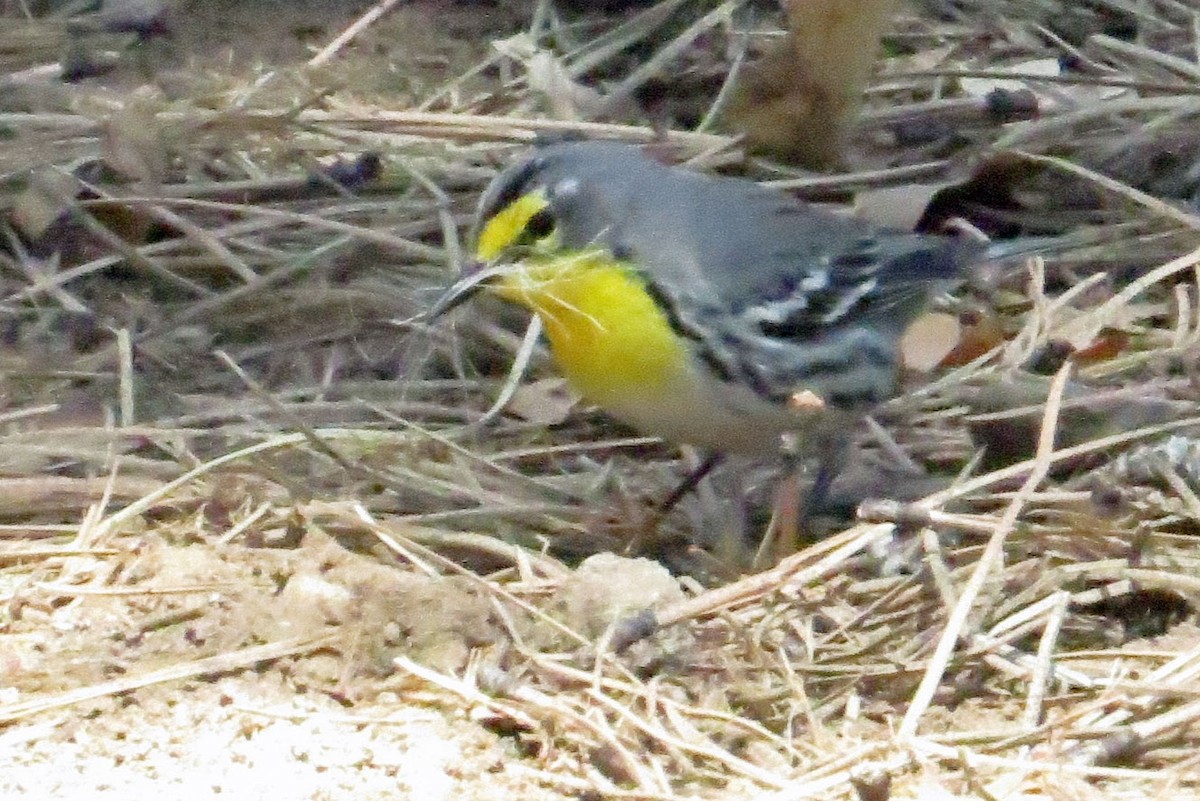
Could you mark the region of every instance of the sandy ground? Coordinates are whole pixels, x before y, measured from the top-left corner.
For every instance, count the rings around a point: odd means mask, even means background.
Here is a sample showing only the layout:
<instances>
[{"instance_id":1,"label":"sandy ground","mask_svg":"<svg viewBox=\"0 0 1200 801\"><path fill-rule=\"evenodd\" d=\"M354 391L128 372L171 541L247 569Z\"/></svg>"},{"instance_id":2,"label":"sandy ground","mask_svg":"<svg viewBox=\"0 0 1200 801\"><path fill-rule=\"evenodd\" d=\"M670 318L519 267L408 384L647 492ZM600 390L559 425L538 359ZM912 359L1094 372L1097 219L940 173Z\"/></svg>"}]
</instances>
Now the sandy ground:
<instances>
[{"instance_id":1,"label":"sandy ground","mask_svg":"<svg viewBox=\"0 0 1200 801\"><path fill-rule=\"evenodd\" d=\"M407 575L361 559L331 582L308 545L294 551L215 544L212 530L184 543L153 529L115 543L117 553L98 559L77 557L46 586L38 586L44 571L7 573L0 583L14 615L0 642L1 704L12 713L0 736L0 797L31 799L217 798L224 799L490 799L558 797L514 766L515 743L470 719L468 705L448 706L387 669L391 652L364 655L337 648L301 647L298 655L207 671L202 660L249 643L312 639L330 628L357 627L358 642L410 642L412 633L391 616L416 618L428 641L445 617L429 611L432 589ZM231 75L307 59L372 3L307 1L205 2L178 3L171 16L172 38L148 43L142 64L99 78L111 86L136 87L147 68L169 86L173 71L228 71ZM397 92L397 103L462 71L490 45L484 33L503 26L496 9L430 2L407 4L358 45L351 78L364 89ZM391 580L393 605L374 605L374 623L365 623L362 598ZM452 634L444 645L450 662L466 653L460 637ZM54 699L48 712L27 715L29 699ZM347 554L325 543L322 553L337 561ZM331 605L353 615L329 620ZM180 668L191 675L176 681L166 675Z\"/></svg>"}]
</instances>

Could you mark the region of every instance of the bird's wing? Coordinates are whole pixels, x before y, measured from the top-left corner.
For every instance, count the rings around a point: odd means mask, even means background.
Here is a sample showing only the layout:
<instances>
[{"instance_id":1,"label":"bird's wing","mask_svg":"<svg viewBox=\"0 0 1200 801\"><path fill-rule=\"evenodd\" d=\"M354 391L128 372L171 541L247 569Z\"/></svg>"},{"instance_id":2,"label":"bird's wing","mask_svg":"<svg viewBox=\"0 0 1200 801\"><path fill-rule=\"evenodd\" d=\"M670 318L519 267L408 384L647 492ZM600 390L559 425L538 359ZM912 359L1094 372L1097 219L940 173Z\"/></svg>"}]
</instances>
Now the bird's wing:
<instances>
[{"instance_id":1,"label":"bird's wing","mask_svg":"<svg viewBox=\"0 0 1200 801\"><path fill-rule=\"evenodd\" d=\"M637 205L611 233L612 241L646 269L648 277L666 294L725 309L766 337L805 342L843 325L905 326L921 309L930 295L959 279L977 254L974 243L880 229L859 220L842 217L748 182L708 177L675 170L666 173L673 202L659 209L643 205L650 192L629 196Z\"/></svg>"}]
</instances>

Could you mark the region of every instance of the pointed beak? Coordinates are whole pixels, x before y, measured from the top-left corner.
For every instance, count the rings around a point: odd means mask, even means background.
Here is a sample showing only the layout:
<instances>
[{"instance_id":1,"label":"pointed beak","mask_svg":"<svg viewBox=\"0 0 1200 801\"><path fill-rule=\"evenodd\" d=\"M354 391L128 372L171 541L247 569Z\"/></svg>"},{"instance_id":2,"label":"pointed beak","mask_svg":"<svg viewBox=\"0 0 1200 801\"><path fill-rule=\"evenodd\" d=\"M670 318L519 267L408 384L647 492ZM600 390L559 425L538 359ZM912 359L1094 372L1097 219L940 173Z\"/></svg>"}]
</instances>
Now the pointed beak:
<instances>
[{"instance_id":1,"label":"pointed beak","mask_svg":"<svg viewBox=\"0 0 1200 801\"><path fill-rule=\"evenodd\" d=\"M463 271L463 276L445 291L442 295L426 313L424 318L428 321L432 321L444 315L468 300L475 295L485 282L494 277L496 271L488 269L488 265L481 262L474 262L466 267Z\"/></svg>"}]
</instances>

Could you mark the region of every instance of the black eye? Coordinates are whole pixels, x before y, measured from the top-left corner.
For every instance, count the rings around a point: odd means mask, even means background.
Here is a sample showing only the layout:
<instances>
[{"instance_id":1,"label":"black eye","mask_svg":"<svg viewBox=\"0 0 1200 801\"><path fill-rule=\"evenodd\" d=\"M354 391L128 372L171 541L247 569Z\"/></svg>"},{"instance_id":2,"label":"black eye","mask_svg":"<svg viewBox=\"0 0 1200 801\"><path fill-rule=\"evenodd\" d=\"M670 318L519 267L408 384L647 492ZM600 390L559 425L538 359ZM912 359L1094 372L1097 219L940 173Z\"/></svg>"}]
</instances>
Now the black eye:
<instances>
[{"instance_id":1,"label":"black eye","mask_svg":"<svg viewBox=\"0 0 1200 801\"><path fill-rule=\"evenodd\" d=\"M535 240L541 239L553 233L555 229L556 222L552 213L548 208L543 208L531 216L528 220L525 226L524 232Z\"/></svg>"}]
</instances>

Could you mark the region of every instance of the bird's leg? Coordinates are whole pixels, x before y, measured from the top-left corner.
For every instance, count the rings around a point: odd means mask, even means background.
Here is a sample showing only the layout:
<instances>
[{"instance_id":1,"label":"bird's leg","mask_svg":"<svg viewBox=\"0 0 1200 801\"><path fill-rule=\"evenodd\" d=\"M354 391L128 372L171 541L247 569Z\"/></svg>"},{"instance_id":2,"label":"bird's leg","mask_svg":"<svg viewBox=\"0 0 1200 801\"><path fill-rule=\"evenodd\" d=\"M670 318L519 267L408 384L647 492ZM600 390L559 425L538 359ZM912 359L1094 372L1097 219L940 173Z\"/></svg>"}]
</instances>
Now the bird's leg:
<instances>
[{"instance_id":1,"label":"bird's leg","mask_svg":"<svg viewBox=\"0 0 1200 801\"><path fill-rule=\"evenodd\" d=\"M801 520L802 526L808 523L827 503L833 483L848 462L852 449L852 443L849 438L833 437L822 442L818 452L817 471L812 484L803 502Z\"/></svg>"},{"instance_id":2,"label":"bird's leg","mask_svg":"<svg viewBox=\"0 0 1200 801\"><path fill-rule=\"evenodd\" d=\"M788 433L781 436L779 453L781 458L779 477L775 485L770 520L752 559L751 566L758 569L777 563L780 559L798 549L800 525L802 506L799 502L800 495L798 481L801 469L800 442L795 434Z\"/></svg>"},{"instance_id":3,"label":"bird's leg","mask_svg":"<svg viewBox=\"0 0 1200 801\"><path fill-rule=\"evenodd\" d=\"M762 542L754 558L754 566L760 567L775 563L787 556L800 550L805 540L811 538L811 522L827 502L834 481L845 466L852 451L852 440L843 436L821 436L816 441L817 472L806 494L800 491L800 475L802 471L801 447L798 439L791 435L784 435L781 448L782 465L776 489L772 518Z\"/></svg>"},{"instance_id":4,"label":"bird's leg","mask_svg":"<svg viewBox=\"0 0 1200 801\"><path fill-rule=\"evenodd\" d=\"M724 460L724 455L720 453L709 453L698 467L688 473L660 504L656 512L656 519L660 520L668 514L681 500L698 487L699 483L715 469Z\"/></svg>"},{"instance_id":5,"label":"bird's leg","mask_svg":"<svg viewBox=\"0 0 1200 801\"><path fill-rule=\"evenodd\" d=\"M690 469L663 500L655 504L639 522L641 532L626 544L624 552L631 555L648 555L659 560L668 559L670 554L681 555L686 552L691 555L687 558L692 561L705 553L704 549L695 550L691 547L697 544L695 538L687 537L687 547L681 551L679 538L672 533L661 529L663 523L672 510L688 495L697 489L701 481L713 471L724 459L723 454L713 453L706 456L697 467ZM645 548L647 536L651 539L652 549L648 552ZM719 569L720 564L712 566Z\"/></svg>"}]
</instances>

